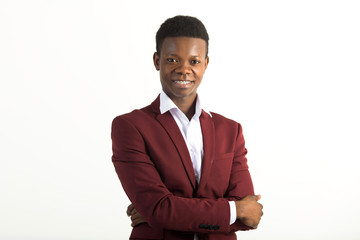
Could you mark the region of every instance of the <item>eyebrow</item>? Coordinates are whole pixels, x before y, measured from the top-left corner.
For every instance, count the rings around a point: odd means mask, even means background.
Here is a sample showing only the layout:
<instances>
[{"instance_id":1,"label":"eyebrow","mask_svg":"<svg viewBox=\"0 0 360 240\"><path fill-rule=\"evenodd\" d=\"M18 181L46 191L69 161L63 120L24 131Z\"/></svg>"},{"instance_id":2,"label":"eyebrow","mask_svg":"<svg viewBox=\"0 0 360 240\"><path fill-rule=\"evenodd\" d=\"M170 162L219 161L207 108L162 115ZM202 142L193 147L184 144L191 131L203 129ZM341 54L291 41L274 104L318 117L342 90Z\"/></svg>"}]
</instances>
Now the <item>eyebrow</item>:
<instances>
[{"instance_id":1,"label":"eyebrow","mask_svg":"<svg viewBox=\"0 0 360 240\"><path fill-rule=\"evenodd\" d=\"M170 53L166 56L172 56L179 57L179 58L181 57L174 53ZM197 57L201 58L201 56L199 55L192 55L191 58L196 58Z\"/></svg>"}]
</instances>

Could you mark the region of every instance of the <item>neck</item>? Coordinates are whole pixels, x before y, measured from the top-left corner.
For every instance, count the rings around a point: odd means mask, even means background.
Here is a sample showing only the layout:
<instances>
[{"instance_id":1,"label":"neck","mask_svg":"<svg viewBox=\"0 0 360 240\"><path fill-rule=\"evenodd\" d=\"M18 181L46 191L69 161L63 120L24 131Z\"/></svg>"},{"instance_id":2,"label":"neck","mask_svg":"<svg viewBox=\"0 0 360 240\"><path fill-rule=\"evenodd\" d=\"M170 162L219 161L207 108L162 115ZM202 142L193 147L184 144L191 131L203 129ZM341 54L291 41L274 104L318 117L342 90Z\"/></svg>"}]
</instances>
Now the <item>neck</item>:
<instances>
[{"instance_id":1,"label":"neck","mask_svg":"<svg viewBox=\"0 0 360 240\"><path fill-rule=\"evenodd\" d=\"M186 115L189 120L192 118L195 113L196 99L196 94L195 97L187 98L186 99L182 98L176 98L172 99L172 100L179 109Z\"/></svg>"}]
</instances>

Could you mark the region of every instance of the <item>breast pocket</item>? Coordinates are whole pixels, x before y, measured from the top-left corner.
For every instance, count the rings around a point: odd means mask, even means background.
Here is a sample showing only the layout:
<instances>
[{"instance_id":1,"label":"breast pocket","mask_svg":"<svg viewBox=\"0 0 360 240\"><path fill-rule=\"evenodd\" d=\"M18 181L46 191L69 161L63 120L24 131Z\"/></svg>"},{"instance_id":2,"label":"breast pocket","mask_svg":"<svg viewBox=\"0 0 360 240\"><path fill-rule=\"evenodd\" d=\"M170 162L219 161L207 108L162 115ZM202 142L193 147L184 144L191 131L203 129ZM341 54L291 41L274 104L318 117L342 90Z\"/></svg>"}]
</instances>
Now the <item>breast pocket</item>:
<instances>
[{"instance_id":1,"label":"breast pocket","mask_svg":"<svg viewBox=\"0 0 360 240\"><path fill-rule=\"evenodd\" d=\"M234 152L230 152L228 153L224 153L215 155L213 162L214 161L226 159L230 159L232 160L234 156Z\"/></svg>"}]
</instances>

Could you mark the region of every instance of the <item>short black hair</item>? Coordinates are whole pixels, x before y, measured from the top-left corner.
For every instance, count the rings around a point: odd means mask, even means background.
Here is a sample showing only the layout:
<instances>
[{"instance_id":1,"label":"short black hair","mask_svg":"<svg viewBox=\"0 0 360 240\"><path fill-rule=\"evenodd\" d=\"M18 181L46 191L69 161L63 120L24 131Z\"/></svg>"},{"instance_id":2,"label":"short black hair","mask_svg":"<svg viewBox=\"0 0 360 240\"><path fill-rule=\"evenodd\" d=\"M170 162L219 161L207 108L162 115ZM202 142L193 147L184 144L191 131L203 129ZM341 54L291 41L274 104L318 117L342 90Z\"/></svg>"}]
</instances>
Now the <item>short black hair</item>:
<instances>
[{"instance_id":1,"label":"short black hair","mask_svg":"<svg viewBox=\"0 0 360 240\"><path fill-rule=\"evenodd\" d=\"M194 17L188 16L179 15L174 17L167 19L160 27L156 34L156 51L160 56L160 50L163 42L166 37L186 37L199 38L205 40L206 44L206 57L208 54L208 45L209 37L206 29L203 23L198 19Z\"/></svg>"}]
</instances>

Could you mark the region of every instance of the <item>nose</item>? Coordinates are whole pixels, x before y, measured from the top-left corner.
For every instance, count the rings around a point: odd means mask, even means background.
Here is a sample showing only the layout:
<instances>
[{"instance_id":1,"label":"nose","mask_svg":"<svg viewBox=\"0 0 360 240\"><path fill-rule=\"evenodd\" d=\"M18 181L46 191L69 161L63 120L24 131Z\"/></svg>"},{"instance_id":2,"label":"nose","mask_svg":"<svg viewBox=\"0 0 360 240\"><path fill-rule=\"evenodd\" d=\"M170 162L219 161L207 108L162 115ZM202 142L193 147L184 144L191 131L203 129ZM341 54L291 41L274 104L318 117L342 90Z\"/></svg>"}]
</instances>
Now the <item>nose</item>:
<instances>
[{"instance_id":1,"label":"nose","mask_svg":"<svg viewBox=\"0 0 360 240\"><path fill-rule=\"evenodd\" d=\"M181 75L185 75L190 74L192 70L191 71L191 66L187 63L180 63L180 64L175 70L176 73Z\"/></svg>"}]
</instances>

